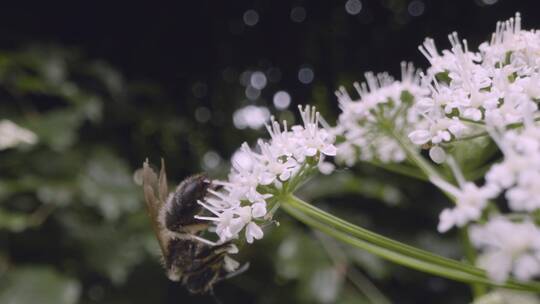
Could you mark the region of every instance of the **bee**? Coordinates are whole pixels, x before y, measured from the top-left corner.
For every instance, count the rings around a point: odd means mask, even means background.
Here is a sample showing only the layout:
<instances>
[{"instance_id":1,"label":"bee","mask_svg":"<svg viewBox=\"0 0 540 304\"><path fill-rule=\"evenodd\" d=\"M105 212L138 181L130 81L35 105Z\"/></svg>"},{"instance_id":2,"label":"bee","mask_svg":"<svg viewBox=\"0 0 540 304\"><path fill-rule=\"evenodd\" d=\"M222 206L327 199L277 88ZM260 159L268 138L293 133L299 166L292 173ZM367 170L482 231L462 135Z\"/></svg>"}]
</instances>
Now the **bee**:
<instances>
[{"instance_id":1,"label":"bee","mask_svg":"<svg viewBox=\"0 0 540 304\"><path fill-rule=\"evenodd\" d=\"M196 201L204 199L212 185L211 181L203 174L194 175L181 182L173 193L169 194L164 162L162 158L159 175L151 168L147 159L143 165L142 176L144 194L148 212L152 222L152 226L160 247L163 259L163 265L170 280L179 282L193 294L212 293L214 284L247 270L248 263L239 269L239 264L227 255L238 252L236 246L230 243L216 244L202 238L200 234L208 228L208 223L194 217L202 214L204 210Z\"/></svg>"}]
</instances>

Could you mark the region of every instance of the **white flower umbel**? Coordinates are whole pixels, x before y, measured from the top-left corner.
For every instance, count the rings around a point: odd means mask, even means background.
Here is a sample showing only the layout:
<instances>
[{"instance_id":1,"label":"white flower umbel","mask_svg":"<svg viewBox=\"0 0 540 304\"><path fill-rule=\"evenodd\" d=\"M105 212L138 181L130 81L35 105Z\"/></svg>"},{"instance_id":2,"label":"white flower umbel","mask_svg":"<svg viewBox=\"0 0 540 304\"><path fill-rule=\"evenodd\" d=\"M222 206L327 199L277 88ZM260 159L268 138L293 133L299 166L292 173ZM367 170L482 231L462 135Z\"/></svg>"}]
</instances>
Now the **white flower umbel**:
<instances>
[{"instance_id":1,"label":"white flower umbel","mask_svg":"<svg viewBox=\"0 0 540 304\"><path fill-rule=\"evenodd\" d=\"M416 144L432 146L444 143L483 131L486 124L496 125L500 128L507 125L524 122L524 112L536 119L539 115L537 103L540 98L540 33L534 30L528 31L521 29L521 19L519 14L505 22L499 22L490 42L482 42L478 52L469 50L466 40L460 41L456 33L449 35L452 48L439 53L433 40L428 38L419 48L431 64L424 77L430 84L430 95L415 103L414 109L426 118L424 124L417 124L408 137Z\"/></svg>"},{"instance_id":2,"label":"white flower umbel","mask_svg":"<svg viewBox=\"0 0 540 304\"><path fill-rule=\"evenodd\" d=\"M428 90L421 85L419 74L412 65L404 62L400 65L402 69L402 81L396 81L386 73L377 74L365 73L366 82L360 84L354 83L359 99L353 99L342 86L336 93L342 113L340 114L338 124L334 131L336 135L342 138L338 146L337 159L351 166L359 159L366 161L376 160L384 163L405 161L406 154L396 141L381 130L380 120L384 119L393 124L393 128L407 134L418 123L421 118L417 113L410 111L411 104L427 95Z\"/></svg>"},{"instance_id":3,"label":"white flower umbel","mask_svg":"<svg viewBox=\"0 0 540 304\"><path fill-rule=\"evenodd\" d=\"M0 120L0 150L4 150L6 149L15 147L21 144L29 144L31 145L36 143L38 139L36 135L31 131L21 127L9 120Z\"/></svg>"},{"instance_id":4,"label":"white flower umbel","mask_svg":"<svg viewBox=\"0 0 540 304\"><path fill-rule=\"evenodd\" d=\"M534 293L501 289L497 289L486 294L475 300L472 304L528 304L540 304L540 298Z\"/></svg>"},{"instance_id":5,"label":"white flower umbel","mask_svg":"<svg viewBox=\"0 0 540 304\"><path fill-rule=\"evenodd\" d=\"M334 145L334 138L325 128L321 127L322 119L314 107L307 106L300 109L303 124L292 126L289 130L285 121L282 126L272 118L267 128L271 138L269 141L259 140L256 149L251 149L247 143L243 144L240 149L232 158L232 168L227 181L214 181L213 183L222 187L219 191L210 190L210 195L200 202L213 216L197 216L197 218L212 221L215 225L214 229L221 243L239 237L243 230L245 240L251 244L255 239L261 239L264 235L261 225L270 221L273 213L279 205L279 195L290 193L317 168L329 168L324 162L325 156L335 156L337 151Z\"/></svg>"},{"instance_id":6,"label":"white flower umbel","mask_svg":"<svg viewBox=\"0 0 540 304\"><path fill-rule=\"evenodd\" d=\"M470 222L478 220L481 216L484 209L487 205L488 201L497 195L497 191L491 187L487 186L479 187L474 183L466 181L453 158L449 157L447 161L453 172L459 187L457 187L442 179L435 177L431 177L431 182L442 190L453 197L456 205L452 208L447 208L442 211L439 217L438 231L442 233L447 231L455 226L462 227Z\"/></svg>"},{"instance_id":7,"label":"white flower umbel","mask_svg":"<svg viewBox=\"0 0 540 304\"><path fill-rule=\"evenodd\" d=\"M475 246L482 249L482 253L479 257L478 264L487 270L489 277L493 280L499 282L505 282L511 272L518 280L527 281L536 276L540 275L540 230L531 222L527 220L520 223L514 223L502 217L496 217L489 220L488 223L482 226L478 225L472 227L470 233L471 240Z\"/></svg>"},{"instance_id":8,"label":"white flower umbel","mask_svg":"<svg viewBox=\"0 0 540 304\"><path fill-rule=\"evenodd\" d=\"M540 209L540 127L528 119L524 128L500 131L491 131L491 136L496 142L503 153L504 157L503 161L492 166L486 175L486 182L493 187L497 187L501 192L505 191L505 195L510 209L517 212L531 212Z\"/></svg>"}]
</instances>

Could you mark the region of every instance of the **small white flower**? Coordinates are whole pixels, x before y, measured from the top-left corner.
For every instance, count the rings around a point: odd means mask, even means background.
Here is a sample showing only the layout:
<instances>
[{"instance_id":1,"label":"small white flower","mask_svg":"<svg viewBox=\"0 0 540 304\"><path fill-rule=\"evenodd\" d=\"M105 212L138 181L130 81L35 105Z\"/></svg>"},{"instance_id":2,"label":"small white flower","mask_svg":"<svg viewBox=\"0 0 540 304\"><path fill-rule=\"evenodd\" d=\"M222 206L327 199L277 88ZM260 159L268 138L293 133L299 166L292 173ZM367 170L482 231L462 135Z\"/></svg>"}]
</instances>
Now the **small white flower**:
<instances>
[{"instance_id":1,"label":"small white flower","mask_svg":"<svg viewBox=\"0 0 540 304\"><path fill-rule=\"evenodd\" d=\"M415 130L409 134L409 137L412 142L417 145L422 145L427 143L431 140L432 136L430 132L426 130Z\"/></svg>"},{"instance_id":2,"label":"small white flower","mask_svg":"<svg viewBox=\"0 0 540 304\"><path fill-rule=\"evenodd\" d=\"M532 212L540 208L540 127L528 122L526 127L518 130L505 130L503 134L498 134L502 131L491 131L490 134L497 144L503 153L504 157L502 162L492 166L486 175L486 182L494 187L498 187L500 192L505 191L505 196L508 201L508 205L512 210L520 212Z\"/></svg>"},{"instance_id":3,"label":"small white flower","mask_svg":"<svg viewBox=\"0 0 540 304\"><path fill-rule=\"evenodd\" d=\"M519 223L514 223L502 217L497 217L489 220L488 223L482 226L476 225L472 227L470 232L471 240L475 246L483 250L483 252L478 261L480 266L486 269L491 279L498 282L504 282L512 272L519 280L527 281L536 276L540 275L540 230L532 222L526 221Z\"/></svg>"},{"instance_id":4,"label":"small white flower","mask_svg":"<svg viewBox=\"0 0 540 304\"><path fill-rule=\"evenodd\" d=\"M266 207L266 203L264 202L260 202L256 203L251 206L252 210L252 217L256 218L260 218L265 216L267 212Z\"/></svg>"},{"instance_id":5,"label":"small white flower","mask_svg":"<svg viewBox=\"0 0 540 304\"><path fill-rule=\"evenodd\" d=\"M216 232L221 240L226 240L234 238L237 234L241 231L245 224L240 217L235 217L233 212L230 210L226 210L221 213L217 219L210 219L217 222ZM198 217L204 219L206 218Z\"/></svg>"},{"instance_id":6,"label":"small white flower","mask_svg":"<svg viewBox=\"0 0 540 304\"><path fill-rule=\"evenodd\" d=\"M450 157L446 160L458 181L459 187L453 185L446 181L436 177L430 177L431 182L447 193L454 197L456 205L452 208L446 208L441 212L439 220L438 231L442 233L447 231L455 226L462 227L468 223L479 219L484 209L487 205L488 200L494 198L498 193L498 189L487 185L480 187L471 182L466 182L463 175L454 159Z\"/></svg>"},{"instance_id":7,"label":"small white flower","mask_svg":"<svg viewBox=\"0 0 540 304\"><path fill-rule=\"evenodd\" d=\"M435 163L440 164L444 163L446 159L446 152L441 147L437 146L433 146L429 151L429 155L430 157Z\"/></svg>"},{"instance_id":8,"label":"small white flower","mask_svg":"<svg viewBox=\"0 0 540 304\"><path fill-rule=\"evenodd\" d=\"M254 240L255 239L262 239L263 235L263 231L262 230L258 225L253 222L251 222L247 225L246 230L246 239L248 243L252 243Z\"/></svg>"}]
</instances>

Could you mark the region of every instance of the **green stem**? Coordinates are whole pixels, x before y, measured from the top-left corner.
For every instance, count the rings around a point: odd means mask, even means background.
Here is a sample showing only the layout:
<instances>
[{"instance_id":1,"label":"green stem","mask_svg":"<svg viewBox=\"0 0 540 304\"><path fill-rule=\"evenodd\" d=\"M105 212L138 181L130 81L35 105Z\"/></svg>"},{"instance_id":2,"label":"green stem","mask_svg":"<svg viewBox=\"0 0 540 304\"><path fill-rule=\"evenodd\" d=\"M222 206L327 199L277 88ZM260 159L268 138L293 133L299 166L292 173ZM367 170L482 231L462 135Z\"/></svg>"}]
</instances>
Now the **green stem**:
<instances>
[{"instance_id":1,"label":"green stem","mask_svg":"<svg viewBox=\"0 0 540 304\"><path fill-rule=\"evenodd\" d=\"M432 166L405 140L395 130L391 129L390 132L393 137L406 152L411 160L413 160L422 171L429 177L442 178L438 173L438 171ZM461 228L460 231L462 238L464 248L468 262L472 265L474 265L476 261L476 253L470 241L467 228ZM486 293L486 288L485 284L475 283L470 283L473 296L475 299ZM448 198L455 203L455 198L451 195L443 191Z\"/></svg>"},{"instance_id":2,"label":"green stem","mask_svg":"<svg viewBox=\"0 0 540 304\"><path fill-rule=\"evenodd\" d=\"M420 171L415 167L403 165L399 163L385 163L375 160L370 161L366 161L366 163L386 170L395 173L414 178L420 180L424 181L428 181L428 179L424 173Z\"/></svg>"},{"instance_id":3,"label":"green stem","mask_svg":"<svg viewBox=\"0 0 540 304\"><path fill-rule=\"evenodd\" d=\"M470 240L469 234L468 227L463 227L460 231L460 236L461 236L465 251L465 255L468 262L474 265L476 262L476 252ZM487 290L486 285L477 283L471 283L471 290L473 294L474 299L477 299L486 294Z\"/></svg>"},{"instance_id":4,"label":"green stem","mask_svg":"<svg viewBox=\"0 0 540 304\"><path fill-rule=\"evenodd\" d=\"M484 271L469 264L442 257L431 253L393 240L352 224L325 212L293 196L289 195L282 198L282 208L289 214L302 222L344 242L401 265L443 277L467 283L477 283L513 289L535 291L540 291L540 283L521 283L510 280L503 284L499 284L491 281L487 278Z\"/></svg>"},{"instance_id":5,"label":"green stem","mask_svg":"<svg viewBox=\"0 0 540 304\"><path fill-rule=\"evenodd\" d=\"M457 138L445 144L450 144L454 142L460 141L464 141L480 137L484 136L488 136L490 134L486 131L485 131L463 137ZM515 129L523 126L523 123L515 123L506 126L507 129ZM538 117L534 119L535 122L540 121L540 117Z\"/></svg>"},{"instance_id":6,"label":"green stem","mask_svg":"<svg viewBox=\"0 0 540 304\"><path fill-rule=\"evenodd\" d=\"M470 119L462 117L457 116L457 117L460 121L472 124L482 126L486 126L484 125L486 124L481 121L477 121Z\"/></svg>"},{"instance_id":7,"label":"green stem","mask_svg":"<svg viewBox=\"0 0 540 304\"><path fill-rule=\"evenodd\" d=\"M405 139L392 128L390 127L387 131L398 143L405 151L409 159L419 167L424 173L428 178L434 177L438 178L443 179L440 175L438 171L412 146L408 141L408 139Z\"/></svg>"}]
</instances>

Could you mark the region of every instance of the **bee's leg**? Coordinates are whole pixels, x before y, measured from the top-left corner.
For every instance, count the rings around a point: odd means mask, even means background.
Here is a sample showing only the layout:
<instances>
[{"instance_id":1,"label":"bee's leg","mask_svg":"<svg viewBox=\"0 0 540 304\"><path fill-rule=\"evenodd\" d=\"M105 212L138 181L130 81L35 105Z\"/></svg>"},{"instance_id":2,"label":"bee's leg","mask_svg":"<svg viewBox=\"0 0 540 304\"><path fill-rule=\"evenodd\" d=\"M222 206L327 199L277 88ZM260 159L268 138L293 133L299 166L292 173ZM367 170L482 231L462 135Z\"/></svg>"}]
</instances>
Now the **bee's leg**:
<instances>
[{"instance_id":1,"label":"bee's leg","mask_svg":"<svg viewBox=\"0 0 540 304\"><path fill-rule=\"evenodd\" d=\"M224 186L220 184L216 184L215 182L211 182L210 180L206 181L210 183L209 188L210 189L215 191L219 191L224 188Z\"/></svg>"},{"instance_id":2,"label":"bee's leg","mask_svg":"<svg viewBox=\"0 0 540 304\"><path fill-rule=\"evenodd\" d=\"M209 246L217 246L217 243L206 239L201 237L197 235L191 235L191 238L195 240L200 242Z\"/></svg>"},{"instance_id":3,"label":"bee's leg","mask_svg":"<svg viewBox=\"0 0 540 304\"><path fill-rule=\"evenodd\" d=\"M169 242L167 249L168 254L164 258L164 262L166 269L173 269L177 268L186 271L194 272L213 264L223 261L223 257L228 251L226 244L217 246L213 246L191 239L174 239Z\"/></svg>"},{"instance_id":4,"label":"bee's leg","mask_svg":"<svg viewBox=\"0 0 540 304\"><path fill-rule=\"evenodd\" d=\"M190 266L185 270L195 272L205 268L212 267L219 265L220 269L223 263L224 256L228 253L225 251L221 251L215 252L210 250L206 251L200 253L191 260Z\"/></svg>"},{"instance_id":5,"label":"bee's leg","mask_svg":"<svg viewBox=\"0 0 540 304\"><path fill-rule=\"evenodd\" d=\"M250 265L249 263L246 263L243 265L235 271L229 272L224 269L221 270L219 279L216 281L218 282L232 278L237 276L243 273L248 270Z\"/></svg>"},{"instance_id":6,"label":"bee's leg","mask_svg":"<svg viewBox=\"0 0 540 304\"><path fill-rule=\"evenodd\" d=\"M219 245L215 245L209 248L204 248L207 250L209 250L215 253L229 252L232 248L237 248L232 246L235 246L229 242L227 242ZM202 251L201 254L203 254Z\"/></svg>"},{"instance_id":7,"label":"bee's leg","mask_svg":"<svg viewBox=\"0 0 540 304\"><path fill-rule=\"evenodd\" d=\"M209 293L212 295L213 291L213 287L215 284L227 279L234 277L246 271L249 267L249 263L244 264L241 268L233 272L227 272L223 267L223 259L219 260L209 261L208 265L202 267L196 271L186 272L184 278L183 283L190 292L195 293ZM215 299L217 304L219 303L219 299Z\"/></svg>"},{"instance_id":8,"label":"bee's leg","mask_svg":"<svg viewBox=\"0 0 540 304\"><path fill-rule=\"evenodd\" d=\"M164 259L165 265L168 270L173 265L182 269L186 269L194 271L223 258L225 254L229 253L233 245L229 243L218 245L211 245L191 239L174 239L169 242L167 253L169 253Z\"/></svg>"},{"instance_id":9,"label":"bee's leg","mask_svg":"<svg viewBox=\"0 0 540 304\"><path fill-rule=\"evenodd\" d=\"M185 273L184 277L183 284L191 293L197 294L211 292L213 286L219 277L220 272L219 265L214 264L197 271Z\"/></svg>"}]
</instances>

